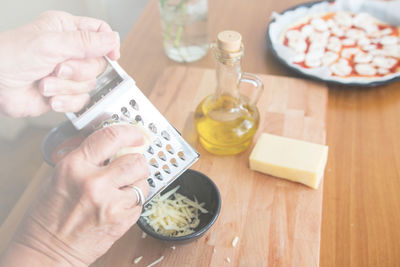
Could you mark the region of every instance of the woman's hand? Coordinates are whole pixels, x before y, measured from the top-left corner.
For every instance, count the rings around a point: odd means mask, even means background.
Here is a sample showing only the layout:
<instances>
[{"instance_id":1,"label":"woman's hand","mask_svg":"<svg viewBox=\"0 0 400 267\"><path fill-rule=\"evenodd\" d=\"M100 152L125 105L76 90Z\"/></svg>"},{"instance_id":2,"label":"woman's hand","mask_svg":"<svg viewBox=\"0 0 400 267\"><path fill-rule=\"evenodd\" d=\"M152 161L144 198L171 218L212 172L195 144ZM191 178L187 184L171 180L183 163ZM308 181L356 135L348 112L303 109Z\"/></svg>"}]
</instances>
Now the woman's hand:
<instances>
[{"instance_id":1,"label":"woman's hand","mask_svg":"<svg viewBox=\"0 0 400 267\"><path fill-rule=\"evenodd\" d=\"M54 176L49 178L37 200L24 219L2 262L4 266L44 266L67 265L77 266L90 264L107 251L138 219L141 213L142 207L137 205L138 199L131 186L136 186L140 188L146 197L149 189L147 178L149 174L148 166L143 156L139 154L124 155L105 166L104 162L110 158L120 149L129 146L140 146L145 142L140 130L134 126L124 125L105 127L94 133L83 142L80 147L70 153L56 165Z\"/></svg>"},{"instance_id":2,"label":"woman's hand","mask_svg":"<svg viewBox=\"0 0 400 267\"><path fill-rule=\"evenodd\" d=\"M59 112L75 112L80 110L89 100L88 92L95 87L96 77L104 71L106 63L103 57L107 55L110 59L115 60L119 58L119 35L111 30L110 26L103 21L91 18L74 16L65 12L51 11L43 13L35 22L11 31L0 33L0 111L7 115L14 117L38 116L52 109Z\"/></svg>"}]
</instances>

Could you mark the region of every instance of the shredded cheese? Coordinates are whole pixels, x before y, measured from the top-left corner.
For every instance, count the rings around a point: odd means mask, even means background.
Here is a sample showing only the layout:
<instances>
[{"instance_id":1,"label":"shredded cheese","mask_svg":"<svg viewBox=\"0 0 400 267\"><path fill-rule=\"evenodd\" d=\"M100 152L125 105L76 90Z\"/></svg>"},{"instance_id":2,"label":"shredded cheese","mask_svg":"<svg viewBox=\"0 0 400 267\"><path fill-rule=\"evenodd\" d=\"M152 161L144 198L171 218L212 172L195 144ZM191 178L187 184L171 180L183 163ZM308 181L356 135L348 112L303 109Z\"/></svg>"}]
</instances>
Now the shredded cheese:
<instances>
[{"instance_id":1,"label":"shredded cheese","mask_svg":"<svg viewBox=\"0 0 400 267\"><path fill-rule=\"evenodd\" d=\"M144 211L141 215L145 220L156 232L166 236L183 236L194 232L194 229L200 224L199 213L208 213L208 211L203 207L205 203L199 203L194 196L194 201L185 196L177 192L180 186L178 186L162 195L156 195L150 203L146 205Z\"/></svg>"},{"instance_id":2,"label":"shredded cheese","mask_svg":"<svg viewBox=\"0 0 400 267\"><path fill-rule=\"evenodd\" d=\"M134 261L134 264L137 264L142 260L143 256L139 256L141 257L137 257Z\"/></svg>"},{"instance_id":3,"label":"shredded cheese","mask_svg":"<svg viewBox=\"0 0 400 267\"><path fill-rule=\"evenodd\" d=\"M142 239L145 239L147 236L148 235L144 232L142 232L142 237L141 235Z\"/></svg>"},{"instance_id":4,"label":"shredded cheese","mask_svg":"<svg viewBox=\"0 0 400 267\"><path fill-rule=\"evenodd\" d=\"M174 246L172 246L171 249L174 250L177 248Z\"/></svg>"},{"instance_id":5,"label":"shredded cheese","mask_svg":"<svg viewBox=\"0 0 400 267\"><path fill-rule=\"evenodd\" d=\"M232 260L228 257L227 256L226 260L229 264L231 261Z\"/></svg>"},{"instance_id":6,"label":"shredded cheese","mask_svg":"<svg viewBox=\"0 0 400 267\"><path fill-rule=\"evenodd\" d=\"M151 267L157 264L163 260L164 258L164 256L161 256L161 257L152 263L148 265L147 266L147 267Z\"/></svg>"},{"instance_id":7,"label":"shredded cheese","mask_svg":"<svg viewBox=\"0 0 400 267\"><path fill-rule=\"evenodd\" d=\"M237 243L238 243L239 237L237 236L236 235L232 242L232 246L235 247L236 247Z\"/></svg>"}]
</instances>

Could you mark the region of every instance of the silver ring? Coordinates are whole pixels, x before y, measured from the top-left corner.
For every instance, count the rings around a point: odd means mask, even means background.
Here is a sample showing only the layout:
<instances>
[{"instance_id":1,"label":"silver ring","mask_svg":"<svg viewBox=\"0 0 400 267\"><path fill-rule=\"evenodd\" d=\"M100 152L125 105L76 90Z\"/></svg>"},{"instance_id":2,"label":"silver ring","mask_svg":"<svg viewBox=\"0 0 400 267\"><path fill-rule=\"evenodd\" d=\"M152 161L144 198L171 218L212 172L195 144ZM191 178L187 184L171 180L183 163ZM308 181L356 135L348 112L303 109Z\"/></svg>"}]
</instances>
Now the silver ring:
<instances>
[{"instance_id":1,"label":"silver ring","mask_svg":"<svg viewBox=\"0 0 400 267\"><path fill-rule=\"evenodd\" d=\"M145 200L145 198L142 191L139 187L133 186L132 188L135 192L137 197L137 201L136 204L142 206L144 204Z\"/></svg>"}]
</instances>

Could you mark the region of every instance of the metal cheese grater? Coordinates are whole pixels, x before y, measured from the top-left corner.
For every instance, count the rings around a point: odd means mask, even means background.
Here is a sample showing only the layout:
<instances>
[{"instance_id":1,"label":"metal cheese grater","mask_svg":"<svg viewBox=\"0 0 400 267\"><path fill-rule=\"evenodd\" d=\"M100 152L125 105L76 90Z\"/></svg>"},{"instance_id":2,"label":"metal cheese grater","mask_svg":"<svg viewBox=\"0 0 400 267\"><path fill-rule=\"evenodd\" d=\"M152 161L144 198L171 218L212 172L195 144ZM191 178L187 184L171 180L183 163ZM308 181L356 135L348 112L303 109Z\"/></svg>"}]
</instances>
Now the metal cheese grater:
<instances>
[{"instance_id":1,"label":"metal cheese grater","mask_svg":"<svg viewBox=\"0 0 400 267\"><path fill-rule=\"evenodd\" d=\"M97 80L96 88L91 93L90 98L90 103L82 110L76 113L65 113L77 130L81 130L87 133L92 132L111 120L116 121L135 121L148 129L154 141L144 155L149 164L151 174L148 180L150 187L150 191L145 203L149 201L158 193L164 189L177 178L195 162L199 157L199 153L194 149L182 138L180 134L154 106L135 84L134 80L121 68L117 62L113 62L106 58L108 65L105 71Z\"/></svg>"}]
</instances>

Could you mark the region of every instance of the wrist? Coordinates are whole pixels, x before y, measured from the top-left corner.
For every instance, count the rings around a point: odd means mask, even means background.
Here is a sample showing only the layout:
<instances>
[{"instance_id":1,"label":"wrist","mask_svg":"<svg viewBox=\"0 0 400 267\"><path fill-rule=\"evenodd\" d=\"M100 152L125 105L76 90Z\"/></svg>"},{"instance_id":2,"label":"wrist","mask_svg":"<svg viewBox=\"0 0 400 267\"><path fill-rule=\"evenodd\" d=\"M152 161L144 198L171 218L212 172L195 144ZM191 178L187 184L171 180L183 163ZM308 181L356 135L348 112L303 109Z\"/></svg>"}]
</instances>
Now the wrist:
<instances>
[{"instance_id":1,"label":"wrist","mask_svg":"<svg viewBox=\"0 0 400 267\"><path fill-rule=\"evenodd\" d=\"M22 225L20 225L20 231L17 232L3 256L3 260L0 260L0 267L5 266L54 266L88 266L89 263L86 263L74 255L70 248L55 236L37 224L26 218Z\"/></svg>"},{"instance_id":2,"label":"wrist","mask_svg":"<svg viewBox=\"0 0 400 267\"><path fill-rule=\"evenodd\" d=\"M0 259L0 266L18 267L31 266L63 266L62 262L57 259L50 256L37 249L20 243L15 241L12 241Z\"/></svg>"}]
</instances>

